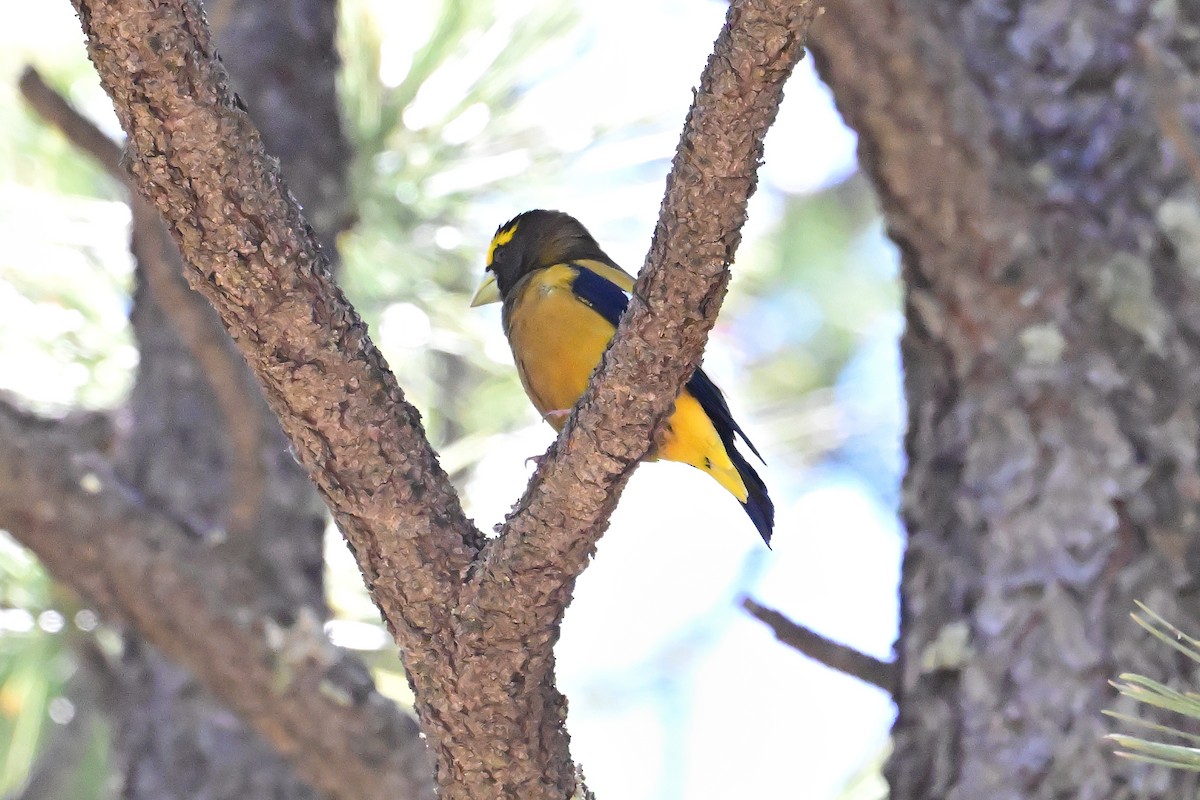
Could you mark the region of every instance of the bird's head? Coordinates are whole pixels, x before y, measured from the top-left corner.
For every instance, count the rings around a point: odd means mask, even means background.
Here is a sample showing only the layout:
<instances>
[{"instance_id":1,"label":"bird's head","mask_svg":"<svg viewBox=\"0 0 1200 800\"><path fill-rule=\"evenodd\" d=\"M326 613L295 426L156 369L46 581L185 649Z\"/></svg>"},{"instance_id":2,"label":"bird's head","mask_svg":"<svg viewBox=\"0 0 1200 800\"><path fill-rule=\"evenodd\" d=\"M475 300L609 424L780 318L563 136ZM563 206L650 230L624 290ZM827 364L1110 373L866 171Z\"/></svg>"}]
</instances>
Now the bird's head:
<instances>
[{"instance_id":1,"label":"bird's head","mask_svg":"<svg viewBox=\"0 0 1200 800\"><path fill-rule=\"evenodd\" d=\"M585 259L609 260L593 237L579 221L566 213L539 209L525 212L500 226L493 237L488 249L486 268L487 275L472 299L471 306L477 306L502 300L523 277L531 272L558 264Z\"/></svg>"}]
</instances>

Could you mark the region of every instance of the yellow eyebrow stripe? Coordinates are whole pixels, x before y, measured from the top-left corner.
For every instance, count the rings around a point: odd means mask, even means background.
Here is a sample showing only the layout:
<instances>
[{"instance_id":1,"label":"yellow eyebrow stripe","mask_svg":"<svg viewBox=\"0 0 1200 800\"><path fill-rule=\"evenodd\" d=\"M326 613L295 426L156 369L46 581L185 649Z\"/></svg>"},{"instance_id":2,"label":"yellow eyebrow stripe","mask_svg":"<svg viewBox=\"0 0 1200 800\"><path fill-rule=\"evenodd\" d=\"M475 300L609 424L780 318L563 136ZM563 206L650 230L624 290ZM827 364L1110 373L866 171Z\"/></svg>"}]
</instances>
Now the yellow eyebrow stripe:
<instances>
[{"instance_id":1,"label":"yellow eyebrow stripe","mask_svg":"<svg viewBox=\"0 0 1200 800\"><path fill-rule=\"evenodd\" d=\"M486 265L488 268L492 265L497 248L510 242L513 238L519 225L515 224L507 228L497 232L490 243L487 254Z\"/></svg>"}]
</instances>

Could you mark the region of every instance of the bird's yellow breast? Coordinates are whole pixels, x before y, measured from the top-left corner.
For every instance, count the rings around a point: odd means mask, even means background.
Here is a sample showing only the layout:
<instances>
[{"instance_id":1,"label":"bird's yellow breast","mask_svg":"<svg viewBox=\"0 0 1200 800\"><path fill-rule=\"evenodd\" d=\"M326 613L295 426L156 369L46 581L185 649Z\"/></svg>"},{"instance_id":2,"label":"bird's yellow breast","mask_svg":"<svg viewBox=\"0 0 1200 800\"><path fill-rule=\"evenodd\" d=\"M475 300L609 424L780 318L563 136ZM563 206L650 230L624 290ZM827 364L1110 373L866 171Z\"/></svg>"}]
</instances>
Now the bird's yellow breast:
<instances>
[{"instance_id":1,"label":"bird's yellow breast","mask_svg":"<svg viewBox=\"0 0 1200 800\"><path fill-rule=\"evenodd\" d=\"M567 265L559 265L532 273L514 288L512 301L505 308L505 326L522 383L533 404L544 417L552 411L569 410L583 393L590 377L616 330L602 316L579 301L570 288L577 272ZM549 420L558 430L566 420L560 417L553 417Z\"/></svg>"},{"instance_id":2,"label":"bird's yellow breast","mask_svg":"<svg viewBox=\"0 0 1200 800\"><path fill-rule=\"evenodd\" d=\"M616 331L613 326L572 292L572 284L578 272L565 263L531 273L515 287L505 304L504 323L521 381L536 410L558 431L566 422L566 414L551 414L570 410L586 389L591 376ZM696 399L684 389L666 426L656 443L653 457L690 464L707 472L744 503L748 492L712 423Z\"/></svg>"}]
</instances>

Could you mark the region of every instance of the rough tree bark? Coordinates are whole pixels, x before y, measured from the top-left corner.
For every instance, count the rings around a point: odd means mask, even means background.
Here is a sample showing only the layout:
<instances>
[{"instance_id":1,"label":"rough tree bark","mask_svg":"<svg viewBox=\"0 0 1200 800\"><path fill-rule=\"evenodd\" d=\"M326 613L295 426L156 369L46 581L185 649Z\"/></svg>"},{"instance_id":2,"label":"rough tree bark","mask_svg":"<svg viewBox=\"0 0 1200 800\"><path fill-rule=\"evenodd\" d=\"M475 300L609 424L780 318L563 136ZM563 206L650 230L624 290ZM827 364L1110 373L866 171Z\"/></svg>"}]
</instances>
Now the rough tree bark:
<instances>
[{"instance_id":1,"label":"rough tree bark","mask_svg":"<svg viewBox=\"0 0 1200 800\"><path fill-rule=\"evenodd\" d=\"M255 578L247 567L229 563L175 519L134 497L103 456L87 446L76 425L43 422L0 404L0 525L17 533L52 573L71 583L105 619L124 622L176 662L187 666L195 680L177 677L167 688L192 696L208 697L196 683L211 687L279 752L295 760L298 774L333 799L390 800L431 796L428 765L412 719L381 699L357 666L327 643L311 613L289 628L238 601ZM225 710L208 700L194 699L182 714L169 693L150 709L143 709L134 722L174 735L172 744L133 754L121 766L155 764L166 771L154 781L167 796L186 781L191 791L210 797L278 797L282 791L303 791L290 773ZM108 682L106 694L128 692L140 696L119 674ZM182 753L180 761L160 765L150 760L169 752ZM227 753L225 746L247 749L264 760L250 764L245 753ZM107 710L121 710L132 698L108 697ZM152 663L156 680L168 674L158 657ZM125 783L122 797L145 790ZM184 750L195 737L202 737L190 753ZM46 773L63 766L47 764ZM146 644L137 651L146 658Z\"/></svg>"},{"instance_id":2,"label":"rough tree bark","mask_svg":"<svg viewBox=\"0 0 1200 800\"><path fill-rule=\"evenodd\" d=\"M894 800L1194 796L1192 776L1132 766L1111 757L1099 738L1107 729L1099 710L1115 701L1106 680L1125 669L1195 685L1192 667L1148 645L1127 618L1139 598L1189 631L1199 630L1197 521L1200 517L1200 247L1200 157L1200 16L1194 3L1141 0L967 0L839 0L813 32L818 65L847 119L859 132L861 160L879 191L890 232L902 252L908 326L902 341L909 411L904 509L910 539L904 565L895 750L887 768Z\"/></svg>"},{"instance_id":3,"label":"rough tree bark","mask_svg":"<svg viewBox=\"0 0 1200 800\"><path fill-rule=\"evenodd\" d=\"M488 541L467 521L410 408L357 317L328 277L328 266L223 73L198 6L190 0L126 0L98 3L75 0L94 61L129 136L129 163L137 186L164 215L182 252L189 280L211 301L262 385L294 448L331 508L402 651L444 797L562 798L579 790L563 724L566 703L554 687L552 646L576 577L588 562L617 497L696 362L715 318L762 152L761 145L817 7L813 2L746 0L734 4L704 76L675 161L659 226L629 313L595 381L498 539ZM204 497L178 512L185 525L204 531L222 505ZM248 718L260 723L251 701L220 682L207 686ZM203 663L179 650L196 675L206 675ZM142 632L169 639L170 630L148 626ZM161 499L170 498L173 483L168 475Z\"/></svg>"},{"instance_id":4,"label":"rough tree bark","mask_svg":"<svg viewBox=\"0 0 1200 800\"><path fill-rule=\"evenodd\" d=\"M154 507L178 517L247 573L237 595L247 613L262 614L290 626L304 608L318 621L326 617L322 575L323 511L242 362L221 332L217 319L181 281L178 255L162 245L153 221L145 220L133 231L138 283L131 320L140 355L135 385L125 410L129 420L114 460L117 475ZM238 89L251 100L264 137L271 141L329 248L345 221L347 149L339 122L333 85L338 61L334 46L335 4L329 0L295 0L285 3L239 0L216 7L218 46L229 54ZM114 693L115 751L124 783L123 796L136 800L194 797L203 790L220 797L311 798L315 795L268 743L240 723L187 673L130 635L119 674L122 690Z\"/></svg>"},{"instance_id":5,"label":"rough tree bark","mask_svg":"<svg viewBox=\"0 0 1200 800\"><path fill-rule=\"evenodd\" d=\"M26 455L9 464L0 521L25 540L56 574L82 590L110 621L127 623L122 661L104 671L106 712L114 723L113 765L126 798L308 798L316 796L306 783L354 797L419 797L430 793L422 746L412 721L376 694L363 667L327 645L317 627L326 614L322 577L323 508L216 315L182 280L179 256L154 210L135 200L132 248L138 263L132 321L141 356L133 392L120 417L112 460L78 442L73 449L43 439L34 450L62 455L56 470ZM339 122L336 98L335 5L331 0L299 0L287 4L242 0L213 4L217 37L238 77L236 88L255 104L255 117L279 155L328 253L335 256L334 237L348 223L347 147ZM155 642L173 655L188 647L207 652L210 684L239 664L240 691L262 698L273 693L272 670L287 669L311 694L262 708L256 735L202 688L202 683L146 645L133 622L172 632ZM127 520L151 512L151 529L128 524L100 532L70 526L65 512L52 525L44 510L70 507L69 474L90 474L107 492L116 483L130 502L117 518ZM116 171L120 153L31 74L21 81L25 97L107 167ZM11 459L29 445L30 419L9 414L4 456ZM276 752L308 754L300 775ZM292 654L263 645L291 627L300 632L282 636ZM136 595L111 590L122 580L142 588ZM85 658L80 669L94 669L98 660ZM187 597L211 601L189 608Z\"/></svg>"},{"instance_id":6,"label":"rough tree bark","mask_svg":"<svg viewBox=\"0 0 1200 800\"><path fill-rule=\"evenodd\" d=\"M273 588L249 544L258 532L234 526L239 496L254 499L272 482L250 478L229 496L226 527L240 536L231 544L207 537L158 503L151 502L113 474L111 424L103 415L75 413L60 422L45 421L0 404L0 475L0 523L17 534L55 575L79 590L109 622L123 622L194 673L202 685L220 687L280 752L291 756L305 780L334 797L385 799L429 795L429 770L413 719L375 692L362 665L330 645L321 634L319 614L310 607L289 607L273 597ZM140 272L170 312L170 322L207 379L231 442L259 440L258 418L244 412L247 375L207 305L182 284L178 254L155 210L133 197L133 240ZM181 715L175 705L159 701L153 714L135 706L138 717L162 729L174 727L171 750L185 756L207 746L205 769L191 771L215 797L249 783L272 793L270 775L295 783L273 758L257 764L241 755L242 748L219 749L205 728L215 724L222 732L218 741L233 745L239 735L227 710L191 702L184 709L208 714ZM119 165L120 149L31 70L20 79L21 94L34 109L123 183L130 181ZM86 648L80 659L89 675L77 675L71 684L88 697L103 699L113 718L145 690L127 687L97 648ZM193 682L176 673L167 687L187 698L200 694ZM279 675L290 676L291 691L279 692ZM37 773L48 776L65 765L46 764ZM252 425L227 420L234 414L251 417ZM47 781L30 783L31 793ZM245 459L257 470L257 458ZM294 577L302 586L304 571Z\"/></svg>"}]
</instances>

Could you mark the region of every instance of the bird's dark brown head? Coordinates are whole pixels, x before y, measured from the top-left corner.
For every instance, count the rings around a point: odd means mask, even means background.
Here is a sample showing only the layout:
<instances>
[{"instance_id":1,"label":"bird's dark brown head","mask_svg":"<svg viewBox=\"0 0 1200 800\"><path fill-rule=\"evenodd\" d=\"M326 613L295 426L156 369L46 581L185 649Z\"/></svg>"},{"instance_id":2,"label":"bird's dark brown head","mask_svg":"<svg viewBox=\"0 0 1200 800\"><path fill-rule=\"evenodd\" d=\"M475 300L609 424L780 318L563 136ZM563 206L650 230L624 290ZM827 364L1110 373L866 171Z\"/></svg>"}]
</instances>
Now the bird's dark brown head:
<instances>
[{"instance_id":1,"label":"bird's dark brown head","mask_svg":"<svg viewBox=\"0 0 1200 800\"><path fill-rule=\"evenodd\" d=\"M557 264L585 259L594 259L612 263L579 220L563 212L537 209L525 212L499 227L489 246L486 269L494 274L502 298L528 273Z\"/></svg>"}]
</instances>

